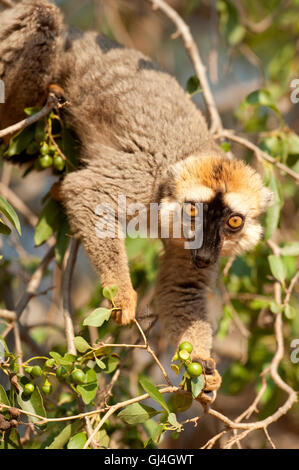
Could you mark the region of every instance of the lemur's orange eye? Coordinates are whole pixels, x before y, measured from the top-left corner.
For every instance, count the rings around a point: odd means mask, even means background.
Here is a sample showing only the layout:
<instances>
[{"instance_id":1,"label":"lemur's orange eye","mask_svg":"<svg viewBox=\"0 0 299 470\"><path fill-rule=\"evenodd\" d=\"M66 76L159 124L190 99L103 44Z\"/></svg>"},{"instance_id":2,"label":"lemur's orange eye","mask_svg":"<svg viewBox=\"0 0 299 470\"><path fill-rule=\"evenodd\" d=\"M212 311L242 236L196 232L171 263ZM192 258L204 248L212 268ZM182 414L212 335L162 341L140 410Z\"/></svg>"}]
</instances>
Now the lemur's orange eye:
<instances>
[{"instance_id":1,"label":"lemur's orange eye","mask_svg":"<svg viewBox=\"0 0 299 470\"><path fill-rule=\"evenodd\" d=\"M228 219L227 224L230 228L235 230L241 228L243 224L244 220L242 216L238 215L233 215Z\"/></svg>"},{"instance_id":2,"label":"lemur's orange eye","mask_svg":"<svg viewBox=\"0 0 299 470\"><path fill-rule=\"evenodd\" d=\"M198 214L198 210L195 204L196 203L185 203L184 206L184 210L186 214L190 217L194 217Z\"/></svg>"}]
</instances>

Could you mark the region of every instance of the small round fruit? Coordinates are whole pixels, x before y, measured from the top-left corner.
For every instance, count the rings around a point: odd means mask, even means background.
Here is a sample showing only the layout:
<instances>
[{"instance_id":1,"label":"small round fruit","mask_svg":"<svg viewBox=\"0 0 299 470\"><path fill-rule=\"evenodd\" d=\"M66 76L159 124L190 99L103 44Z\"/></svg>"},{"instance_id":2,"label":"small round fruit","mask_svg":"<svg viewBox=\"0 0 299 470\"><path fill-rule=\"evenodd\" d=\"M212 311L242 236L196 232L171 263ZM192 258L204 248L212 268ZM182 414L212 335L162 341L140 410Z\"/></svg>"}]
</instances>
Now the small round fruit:
<instances>
[{"instance_id":1,"label":"small round fruit","mask_svg":"<svg viewBox=\"0 0 299 470\"><path fill-rule=\"evenodd\" d=\"M33 366L31 371L31 375L36 378L41 376L42 372L42 370L40 366L36 365L37 366Z\"/></svg>"},{"instance_id":2,"label":"small round fruit","mask_svg":"<svg viewBox=\"0 0 299 470\"><path fill-rule=\"evenodd\" d=\"M35 389L35 385L32 383L28 383L26 384L25 384L23 392L25 396L29 396L33 393Z\"/></svg>"},{"instance_id":3,"label":"small round fruit","mask_svg":"<svg viewBox=\"0 0 299 470\"><path fill-rule=\"evenodd\" d=\"M192 377L197 377L201 375L202 373L202 368L201 364L194 362L193 362L187 366L187 370L188 374Z\"/></svg>"},{"instance_id":4,"label":"small round fruit","mask_svg":"<svg viewBox=\"0 0 299 470\"><path fill-rule=\"evenodd\" d=\"M44 383L41 388L42 388L42 391L47 395L49 395L52 391L52 386L50 382L46 379Z\"/></svg>"},{"instance_id":5,"label":"small round fruit","mask_svg":"<svg viewBox=\"0 0 299 470\"><path fill-rule=\"evenodd\" d=\"M56 371L56 376L60 382L61 381L62 381L67 377L68 373L67 369L65 367L61 366L59 366Z\"/></svg>"},{"instance_id":6,"label":"small round fruit","mask_svg":"<svg viewBox=\"0 0 299 470\"><path fill-rule=\"evenodd\" d=\"M49 152L53 154L55 154L57 151L56 146L52 145L50 145L49 148Z\"/></svg>"},{"instance_id":7,"label":"small round fruit","mask_svg":"<svg viewBox=\"0 0 299 470\"><path fill-rule=\"evenodd\" d=\"M193 350L193 347L191 343L186 341L184 342L183 342L179 345L179 349L180 351L185 350L190 354Z\"/></svg>"},{"instance_id":8,"label":"small round fruit","mask_svg":"<svg viewBox=\"0 0 299 470\"><path fill-rule=\"evenodd\" d=\"M47 154L40 157L39 158L39 162L42 168L48 168L48 167L52 166L53 162L53 158L49 155L48 156Z\"/></svg>"},{"instance_id":9,"label":"small round fruit","mask_svg":"<svg viewBox=\"0 0 299 470\"><path fill-rule=\"evenodd\" d=\"M182 350L180 350L178 354L180 359L183 361L188 361L186 360L190 359L190 355L188 351L184 349Z\"/></svg>"},{"instance_id":10,"label":"small round fruit","mask_svg":"<svg viewBox=\"0 0 299 470\"><path fill-rule=\"evenodd\" d=\"M57 170L62 171L64 169L65 165L65 160L59 155L55 155L53 160L54 166Z\"/></svg>"},{"instance_id":11,"label":"small round fruit","mask_svg":"<svg viewBox=\"0 0 299 470\"><path fill-rule=\"evenodd\" d=\"M71 381L76 384L80 384L84 383L85 379L85 375L83 371L79 369L74 369L72 373L71 374Z\"/></svg>"},{"instance_id":12,"label":"small round fruit","mask_svg":"<svg viewBox=\"0 0 299 470\"><path fill-rule=\"evenodd\" d=\"M43 142L40 147L40 151L42 155L48 155L49 151L49 147L46 142Z\"/></svg>"},{"instance_id":13,"label":"small round fruit","mask_svg":"<svg viewBox=\"0 0 299 470\"><path fill-rule=\"evenodd\" d=\"M52 368L54 366L55 362L56 361L52 358L50 358L45 362L45 366L48 368Z\"/></svg>"}]
</instances>

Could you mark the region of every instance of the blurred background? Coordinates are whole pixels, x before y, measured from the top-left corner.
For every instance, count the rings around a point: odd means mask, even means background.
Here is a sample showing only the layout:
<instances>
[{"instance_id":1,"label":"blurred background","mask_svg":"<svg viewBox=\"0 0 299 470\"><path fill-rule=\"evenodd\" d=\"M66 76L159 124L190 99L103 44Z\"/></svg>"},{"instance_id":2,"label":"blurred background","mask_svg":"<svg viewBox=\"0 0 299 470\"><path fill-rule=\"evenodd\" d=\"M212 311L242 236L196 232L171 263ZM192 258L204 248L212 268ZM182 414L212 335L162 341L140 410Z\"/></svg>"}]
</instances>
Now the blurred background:
<instances>
[{"instance_id":1,"label":"blurred background","mask_svg":"<svg viewBox=\"0 0 299 470\"><path fill-rule=\"evenodd\" d=\"M270 0L264 3L257 0L168 0L189 25L200 52L224 126L229 129L235 129L259 145L264 150L297 172L299 168L299 106L291 101L291 81L299 77L299 0ZM215 354L224 382L213 408L234 419L251 404L260 386L259 374L270 361L275 350L275 338L273 332L273 281L267 259L269 249L263 241L253 252L233 261L232 266L223 273L228 260L221 260L221 272L210 301L215 331ZM198 106L205 112L199 84L192 87L193 68L181 39L171 39L175 26L159 11L153 11L147 0L56 0L65 15L65 22L74 28L99 31L127 46L139 49L176 77L179 82L193 97ZM288 284L298 269L299 201L298 188L292 178L256 160L252 153L241 147L222 142L223 147L249 162L265 175L266 182L279 196L275 214L266 215L264 222L276 242L283 247L291 247L283 257ZM34 247L34 230L20 213L22 238L15 233L1 240L0 292L3 306L17 302L38 262L47 250L46 246ZM52 262L39 290L47 292L32 299L22 318L31 338L44 349L64 350L65 344L60 299L61 270ZM159 242L138 239L126 241L133 282L140 295L142 314L153 314L150 303L162 248ZM1 193L14 206L14 198L4 190L7 186L26 204L34 218L39 216L43 205L42 199L57 179L50 171L32 172L23 179L23 170L2 162L1 173ZM77 333L82 334L81 328L83 316L102 301L100 283L81 247L74 274L72 297ZM128 355L113 399L117 401L138 394L138 373L147 373L158 385L162 379L159 371L146 354L137 350ZM299 289L297 284L292 294L290 313L284 316L285 356L280 368L281 376L297 391L299 382L299 364L291 364L291 340L299 337ZM158 447L163 448L199 448L223 426L211 416L202 416L197 427L190 423L176 440L167 432ZM295 405L289 413L268 429L277 448L299 448L299 406ZM109 448L142 447L147 435L142 426L121 425L112 419L107 432L111 438ZM153 322L149 334L150 341L175 384L179 380L169 366L173 353L157 323ZM284 402L285 396L270 379L255 418L261 419L273 413ZM137 333L130 327L120 332L110 323L98 332L100 337L132 342ZM248 435L241 445L246 448L262 448L270 446L261 430ZM274 107L264 106L260 100L252 104L246 97L259 88L268 92ZM201 406L196 403L180 417L180 421L203 413ZM25 351L30 355L32 346L28 337L24 337ZM147 329L153 321L145 318L142 323Z\"/></svg>"}]
</instances>

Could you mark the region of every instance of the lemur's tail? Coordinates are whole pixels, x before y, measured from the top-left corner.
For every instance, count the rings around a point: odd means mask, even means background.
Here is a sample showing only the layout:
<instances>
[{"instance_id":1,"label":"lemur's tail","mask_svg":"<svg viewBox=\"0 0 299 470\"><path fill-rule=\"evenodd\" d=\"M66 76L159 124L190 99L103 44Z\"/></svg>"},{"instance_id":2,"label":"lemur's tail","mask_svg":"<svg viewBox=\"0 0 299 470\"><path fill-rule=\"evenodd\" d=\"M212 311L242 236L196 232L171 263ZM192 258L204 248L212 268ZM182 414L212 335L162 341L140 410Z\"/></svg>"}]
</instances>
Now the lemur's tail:
<instances>
[{"instance_id":1,"label":"lemur's tail","mask_svg":"<svg viewBox=\"0 0 299 470\"><path fill-rule=\"evenodd\" d=\"M4 83L4 103L0 105L0 130L24 118L24 108L41 104L46 97L49 84L55 79L56 66L62 41L62 34L63 26L61 13L57 7L47 0L25 0L13 7L7 9L0 13L0 78Z\"/></svg>"}]
</instances>

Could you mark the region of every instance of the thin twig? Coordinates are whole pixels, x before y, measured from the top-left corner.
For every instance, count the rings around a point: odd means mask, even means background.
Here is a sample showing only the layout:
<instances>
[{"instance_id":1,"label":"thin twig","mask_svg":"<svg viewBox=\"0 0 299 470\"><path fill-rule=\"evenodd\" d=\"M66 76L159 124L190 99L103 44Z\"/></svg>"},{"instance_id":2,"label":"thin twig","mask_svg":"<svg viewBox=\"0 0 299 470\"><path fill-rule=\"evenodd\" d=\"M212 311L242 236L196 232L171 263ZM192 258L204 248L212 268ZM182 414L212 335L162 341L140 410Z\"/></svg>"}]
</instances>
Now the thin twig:
<instances>
[{"instance_id":1,"label":"thin twig","mask_svg":"<svg viewBox=\"0 0 299 470\"><path fill-rule=\"evenodd\" d=\"M201 85L204 101L210 116L210 130L212 134L218 132L222 129L222 122L213 96L210 87L206 74L206 68L203 64L196 44L191 34L188 26L177 12L163 0L149 0L152 4L154 9L160 9L167 17L171 19L176 26L177 30L174 37L180 36L182 37L186 50L190 58Z\"/></svg>"},{"instance_id":2,"label":"thin twig","mask_svg":"<svg viewBox=\"0 0 299 470\"><path fill-rule=\"evenodd\" d=\"M56 97L53 93L49 93L47 101L44 107L38 112L27 118L0 131L0 139L8 135L12 135L36 122L43 117L47 116L50 111L58 105L58 102Z\"/></svg>"},{"instance_id":3,"label":"thin twig","mask_svg":"<svg viewBox=\"0 0 299 470\"><path fill-rule=\"evenodd\" d=\"M224 137L235 142L252 150L258 159L263 159L271 163L281 170L294 178L299 183L299 174L294 171L285 165L276 160L274 157L272 157L265 152L261 150L258 146L254 144L246 138L235 135L234 130L228 130L222 129L214 138L220 138Z\"/></svg>"},{"instance_id":4,"label":"thin twig","mask_svg":"<svg viewBox=\"0 0 299 470\"><path fill-rule=\"evenodd\" d=\"M63 312L68 353L76 355L77 353L74 338L75 340L74 328L71 311L71 287L73 272L75 264L79 246L79 241L75 239L71 239L68 255L66 258L66 266L63 277L62 285L63 307Z\"/></svg>"}]
</instances>

